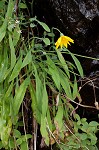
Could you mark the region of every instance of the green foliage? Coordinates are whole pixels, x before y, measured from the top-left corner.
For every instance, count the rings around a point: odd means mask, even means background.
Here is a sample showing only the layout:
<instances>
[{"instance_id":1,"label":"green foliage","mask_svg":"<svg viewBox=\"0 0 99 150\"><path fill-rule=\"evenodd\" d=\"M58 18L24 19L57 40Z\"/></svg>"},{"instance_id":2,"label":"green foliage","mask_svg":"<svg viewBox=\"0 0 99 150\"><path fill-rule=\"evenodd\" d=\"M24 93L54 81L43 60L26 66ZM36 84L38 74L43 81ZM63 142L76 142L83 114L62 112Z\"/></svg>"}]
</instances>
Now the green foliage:
<instances>
[{"instance_id":1,"label":"green foliage","mask_svg":"<svg viewBox=\"0 0 99 150\"><path fill-rule=\"evenodd\" d=\"M67 144L70 150L71 149L75 147L76 149L78 145L79 147L77 148L81 148L80 147L84 149L89 149L89 148L93 149L91 148L95 149L96 145L95 147L97 140L97 139L95 135L96 131L97 131L98 127L99 124L97 122L93 121L89 123L86 121L86 118L79 119L81 118L76 114L75 117L77 120L78 121L74 122L74 130L75 134L70 136L70 137L67 138L68 142Z\"/></svg>"},{"instance_id":2,"label":"green foliage","mask_svg":"<svg viewBox=\"0 0 99 150\"><path fill-rule=\"evenodd\" d=\"M38 20L37 17L31 18L25 18L24 12L27 8L26 4L22 1L19 2L19 17L16 16L14 10L15 3L13 0L9 0L8 3L2 0L0 3L0 13L1 17L0 24L0 148L11 149L15 149L28 150L28 139L33 138L31 134L27 134L25 130L23 135L18 128L20 123L19 121L22 116L23 118L23 128L25 128L24 115L22 107L26 99L31 100L31 108L33 113L33 117L39 125L42 138L47 146L57 143L58 147L65 150L78 149L82 148L85 149L94 149L97 141L95 134L99 123L92 121L89 124L85 118L81 119L76 114L76 121L72 120L70 115L74 109L70 101L74 101L76 97L80 97L78 89L77 78L74 70L77 69L79 73L78 77L79 76L83 77L83 70L79 61L67 48L57 49L55 47L54 34L53 30L48 27L45 23ZM75 64L65 60L63 52L70 55L73 60ZM38 23L45 32L37 36L39 34L34 32L37 28ZM71 75L74 78L71 82ZM1 9L3 5L4 9L2 11ZM26 30L26 34L24 34L24 30ZM81 132L80 134L79 129Z\"/></svg>"}]
</instances>

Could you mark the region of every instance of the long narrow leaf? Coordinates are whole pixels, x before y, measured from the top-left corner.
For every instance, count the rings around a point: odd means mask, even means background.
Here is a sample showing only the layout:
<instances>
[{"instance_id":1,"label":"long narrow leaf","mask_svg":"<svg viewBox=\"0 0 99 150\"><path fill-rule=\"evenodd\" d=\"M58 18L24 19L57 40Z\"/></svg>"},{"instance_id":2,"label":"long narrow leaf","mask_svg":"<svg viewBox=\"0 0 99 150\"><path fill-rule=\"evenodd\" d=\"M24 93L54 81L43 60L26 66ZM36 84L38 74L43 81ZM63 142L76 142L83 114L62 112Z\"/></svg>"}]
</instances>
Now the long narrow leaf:
<instances>
[{"instance_id":1,"label":"long narrow leaf","mask_svg":"<svg viewBox=\"0 0 99 150\"><path fill-rule=\"evenodd\" d=\"M25 95L27 87L28 87L30 80L29 78L26 79L22 82L24 83L22 83L17 91L17 92L14 98L13 107L14 111L14 115L17 115L19 111L19 109L21 105Z\"/></svg>"},{"instance_id":2,"label":"long narrow leaf","mask_svg":"<svg viewBox=\"0 0 99 150\"><path fill-rule=\"evenodd\" d=\"M35 73L36 87L36 92L37 106L39 111L42 112L42 106L41 108L42 102L42 96L43 86L38 74L37 71L36 67L34 66Z\"/></svg>"},{"instance_id":3,"label":"long narrow leaf","mask_svg":"<svg viewBox=\"0 0 99 150\"><path fill-rule=\"evenodd\" d=\"M83 77L84 76L82 67L79 60L68 50L67 50L73 59L75 63L79 73L80 73L80 76Z\"/></svg>"},{"instance_id":4,"label":"long narrow leaf","mask_svg":"<svg viewBox=\"0 0 99 150\"><path fill-rule=\"evenodd\" d=\"M76 77L75 78L73 88L73 99L75 99L78 94L78 88L77 84Z\"/></svg>"},{"instance_id":5,"label":"long narrow leaf","mask_svg":"<svg viewBox=\"0 0 99 150\"><path fill-rule=\"evenodd\" d=\"M43 22L41 22L37 20L38 23L43 27L45 31L50 32L50 28Z\"/></svg>"},{"instance_id":6,"label":"long narrow leaf","mask_svg":"<svg viewBox=\"0 0 99 150\"><path fill-rule=\"evenodd\" d=\"M10 0L9 0L7 12L5 16L5 18L3 24L0 29L0 43L4 37L5 37L7 25L9 20L12 15L13 10L14 6L14 1Z\"/></svg>"},{"instance_id":7,"label":"long narrow leaf","mask_svg":"<svg viewBox=\"0 0 99 150\"><path fill-rule=\"evenodd\" d=\"M42 112L43 116L47 117L46 116L46 115L48 107L48 97L46 89L46 86L44 82L43 94L42 101Z\"/></svg>"},{"instance_id":8,"label":"long narrow leaf","mask_svg":"<svg viewBox=\"0 0 99 150\"><path fill-rule=\"evenodd\" d=\"M50 110L48 108L47 115L47 119L48 125L51 131L52 131L52 125L53 127L52 122L50 112Z\"/></svg>"},{"instance_id":9,"label":"long narrow leaf","mask_svg":"<svg viewBox=\"0 0 99 150\"><path fill-rule=\"evenodd\" d=\"M54 119L54 122L56 126L56 129L57 127L60 131L62 129L63 125L63 108L61 100L59 102L58 110L56 115Z\"/></svg>"},{"instance_id":10,"label":"long narrow leaf","mask_svg":"<svg viewBox=\"0 0 99 150\"><path fill-rule=\"evenodd\" d=\"M70 80L69 79L66 75L65 73L64 75L64 73L61 69L60 72L61 84L67 96L68 97L72 99L71 86Z\"/></svg>"},{"instance_id":11,"label":"long narrow leaf","mask_svg":"<svg viewBox=\"0 0 99 150\"><path fill-rule=\"evenodd\" d=\"M14 30L13 35L13 44L15 47L18 42L20 38L20 31L19 24L17 24Z\"/></svg>"},{"instance_id":12,"label":"long narrow leaf","mask_svg":"<svg viewBox=\"0 0 99 150\"><path fill-rule=\"evenodd\" d=\"M33 83L30 83L29 88L31 98L32 102L31 105L33 113L34 118L35 118L40 125L41 122L41 114L39 110L38 109L37 104L36 93L34 88L32 84Z\"/></svg>"},{"instance_id":13,"label":"long narrow leaf","mask_svg":"<svg viewBox=\"0 0 99 150\"><path fill-rule=\"evenodd\" d=\"M11 35L9 33L9 43L11 51L11 68L12 70L14 66L16 62L16 60L15 49L13 43Z\"/></svg>"},{"instance_id":14,"label":"long narrow leaf","mask_svg":"<svg viewBox=\"0 0 99 150\"><path fill-rule=\"evenodd\" d=\"M44 139L45 142L48 147L49 145L49 138L47 128L46 116L45 118L42 114L41 119L41 124L40 128L41 134Z\"/></svg>"},{"instance_id":15,"label":"long narrow leaf","mask_svg":"<svg viewBox=\"0 0 99 150\"><path fill-rule=\"evenodd\" d=\"M46 62L48 66L48 72L52 77L53 80L56 85L57 88L60 89L60 79L59 72L56 65L55 64L50 58L50 57L47 56L47 62Z\"/></svg>"},{"instance_id":16,"label":"long narrow leaf","mask_svg":"<svg viewBox=\"0 0 99 150\"><path fill-rule=\"evenodd\" d=\"M20 57L15 66L9 79L9 82L13 80L13 79L17 77L21 69L22 61L22 57Z\"/></svg>"},{"instance_id":17,"label":"long narrow leaf","mask_svg":"<svg viewBox=\"0 0 99 150\"><path fill-rule=\"evenodd\" d=\"M31 51L29 51L23 61L22 64L21 68L23 68L24 67L32 61L32 58Z\"/></svg>"},{"instance_id":18,"label":"long narrow leaf","mask_svg":"<svg viewBox=\"0 0 99 150\"><path fill-rule=\"evenodd\" d=\"M64 58L59 50L56 50L58 57L61 63L60 65L62 66L66 73L69 78L70 78L70 74L68 68L68 67Z\"/></svg>"}]
</instances>

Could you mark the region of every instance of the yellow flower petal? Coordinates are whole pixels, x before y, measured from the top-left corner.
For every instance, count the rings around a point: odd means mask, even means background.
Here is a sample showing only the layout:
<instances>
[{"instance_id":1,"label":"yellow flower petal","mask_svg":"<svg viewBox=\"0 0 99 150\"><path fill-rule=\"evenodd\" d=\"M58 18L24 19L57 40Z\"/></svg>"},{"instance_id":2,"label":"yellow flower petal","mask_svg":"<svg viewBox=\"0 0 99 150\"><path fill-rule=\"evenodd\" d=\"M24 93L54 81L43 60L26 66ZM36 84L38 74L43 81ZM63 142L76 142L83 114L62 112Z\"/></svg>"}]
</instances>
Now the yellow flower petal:
<instances>
[{"instance_id":1,"label":"yellow flower petal","mask_svg":"<svg viewBox=\"0 0 99 150\"><path fill-rule=\"evenodd\" d=\"M55 43L56 49L60 46L62 48L64 45L67 49L68 44L69 46L71 41L71 43L74 43L74 40L67 36L63 36L62 34L62 36L58 38L57 42Z\"/></svg>"}]
</instances>

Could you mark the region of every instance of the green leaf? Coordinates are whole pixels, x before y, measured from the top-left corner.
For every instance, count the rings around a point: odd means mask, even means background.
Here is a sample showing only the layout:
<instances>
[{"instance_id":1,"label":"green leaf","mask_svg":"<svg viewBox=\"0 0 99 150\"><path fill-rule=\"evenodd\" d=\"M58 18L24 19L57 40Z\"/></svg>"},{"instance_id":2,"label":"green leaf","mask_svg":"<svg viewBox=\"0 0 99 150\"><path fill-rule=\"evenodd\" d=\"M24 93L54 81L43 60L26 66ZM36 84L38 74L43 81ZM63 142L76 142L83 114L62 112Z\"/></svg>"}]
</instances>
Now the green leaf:
<instances>
[{"instance_id":1,"label":"green leaf","mask_svg":"<svg viewBox=\"0 0 99 150\"><path fill-rule=\"evenodd\" d=\"M31 103L32 111L33 111L33 114L35 119L36 118L37 122L40 124L40 121L41 121L41 114L40 111L38 110L38 107L37 107L37 99L36 99L36 93L34 89L33 84L31 82L29 86L29 91L30 91L31 99L32 100L32 104ZM35 84L35 83L34 84ZM34 86L35 86L35 85Z\"/></svg>"},{"instance_id":2,"label":"green leaf","mask_svg":"<svg viewBox=\"0 0 99 150\"><path fill-rule=\"evenodd\" d=\"M9 145L8 145L11 150L11 148L14 149L15 147L15 142L13 137L10 137L9 140Z\"/></svg>"},{"instance_id":3,"label":"green leaf","mask_svg":"<svg viewBox=\"0 0 99 150\"><path fill-rule=\"evenodd\" d=\"M19 8L24 9L28 8L26 7L28 6L24 3L19 2L21 3L19 3Z\"/></svg>"},{"instance_id":4,"label":"green leaf","mask_svg":"<svg viewBox=\"0 0 99 150\"><path fill-rule=\"evenodd\" d=\"M46 116L46 115L48 107L48 97L46 89L46 86L44 82L43 94L42 99L42 112L43 116L47 117Z\"/></svg>"},{"instance_id":5,"label":"green leaf","mask_svg":"<svg viewBox=\"0 0 99 150\"><path fill-rule=\"evenodd\" d=\"M30 27L33 28L37 26L33 23L30 23Z\"/></svg>"},{"instance_id":6,"label":"green leaf","mask_svg":"<svg viewBox=\"0 0 99 150\"><path fill-rule=\"evenodd\" d=\"M63 125L63 106L61 100L59 102L58 110L54 119L54 121L56 128L58 127L60 131L62 129Z\"/></svg>"},{"instance_id":7,"label":"green leaf","mask_svg":"<svg viewBox=\"0 0 99 150\"><path fill-rule=\"evenodd\" d=\"M42 112L42 106L41 108L42 104L42 100L41 102L42 96L43 86L41 81L37 72L36 67L34 67L35 71L36 87L36 95L37 103L37 107L40 112Z\"/></svg>"},{"instance_id":8,"label":"green leaf","mask_svg":"<svg viewBox=\"0 0 99 150\"><path fill-rule=\"evenodd\" d=\"M18 23L14 29L13 36L13 44L15 47L18 42L20 38L20 30L19 25Z\"/></svg>"},{"instance_id":9,"label":"green leaf","mask_svg":"<svg viewBox=\"0 0 99 150\"><path fill-rule=\"evenodd\" d=\"M14 85L12 84L14 84L13 81L12 81L9 86L7 92L5 94L5 98L8 98L10 95L12 91Z\"/></svg>"},{"instance_id":10,"label":"green leaf","mask_svg":"<svg viewBox=\"0 0 99 150\"><path fill-rule=\"evenodd\" d=\"M9 79L9 83L11 81L18 76L21 69L22 61L22 57L20 57L15 66Z\"/></svg>"},{"instance_id":11,"label":"green leaf","mask_svg":"<svg viewBox=\"0 0 99 150\"><path fill-rule=\"evenodd\" d=\"M81 135L80 133L80 139L82 140L86 140L88 138L86 133L82 133Z\"/></svg>"},{"instance_id":12,"label":"green leaf","mask_svg":"<svg viewBox=\"0 0 99 150\"><path fill-rule=\"evenodd\" d=\"M0 28L0 43L4 37L5 37L7 25L10 18L11 18L14 6L14 2L10 0L9 0L6 16L5 14L5 18L3 24Z\"/></svg>"},{"instance_id":13,"label":"green leaf","mask_svg":"<svg viewBox=\"0 0 99 150\"><path fill-rule=\"evenodd\" d=\"M75 78L73 88L73 99L75 99L78 95L78 89L76 77Z\"/></svg>"},{"instance_id":14,"label":"green leaf","mask_svg":"<svg viewBox=\"0 0 99 150\"><path fill-rule=\"evenodd\" d=\"M33 85L32 81L31 83L30 81L29 89L32 102L31 106L32 106L33 113L35 113L35 112L37 108L37 104L36 95ZM33 83L35 84L35 82ZM34 85L34 86L35 86L36 85Z\"/></svg>"},{"instance_id":15,"label":"green leaf","mask_svg":"<svg viewBox=\"0 0 99 150\"><path fill-rule=\"evenodd\" d=\"M14 129L13 134L15 138L17 138L21 137L21 134L18 130Z\"/></svg>"},{"instance_id":16,"label":"green leaf","mask_svg":"<svg viewBox=\"0 0 99 150\"><path fill-rule=\"evenodd\" d=\"M28 150L28 142L22 142L21 147L21 149L19 150Z\"/></svg>"},{"instance_id":17,"label":"green leaf","mask_svg":"<svg viewBox=\"0 0 99 150\"><path fill-rule=\"evenodd\" d=\"M1 12L2 8L4 8L5 1L4 3L4 1L0 1L0 10Z\"/></svg>"},{"instance_id":18,"label":"green leaf","mask_svg":"<svg viewBox=\"0 0 99 150\"><path fill-rule=\"evenodd\" d=\"M22 144L23 141L22 141L21 137L17 139L16 142L17 146Z\"/></svg>"},{"instance_id":19,"label":"green leaf","mask_svg":"<svg viewBox=\"0 0 99 150\"><path fill-rule=\"evenodd\" d=\"M48 134L47 129L46 117L42 115L41 116L41 124L40 128L41 134L44 139L45 142L48 147L49 145L49 138Z\"/></svg>"},{"instance_id":20,"label":"green leaf","mask_svg":"<svg viewBox=\"0 0 99 150\"><path fill-rule=\"evenodd\" d=\"M96 145L92 146L93 145L89 145L86 147L90 150L99 150L97 146Z\"/></svg>"},{"instance_id":21,"label":"green leaf","mask_svg":"<svg viewBox=\"0 0 99 150\"><path fill-rule=\"evenodd\" d=\"M99 126L99 123L95 121L91 121L89 124L89 126L91 126L95 127Z\"/></svg>"},{"instance_id":22,"label":"green leaf","mask_svg":"<svg viewBox=\"0 0 99 150\"><path fill-rule=\"evenodd\" d=\"M7 31L0 28L0 43L5 36L6 32Z\"/></svg>"},{"instance_id":23,"label":"green leaf","mask_svg":"<svg viewBox=\"0 0 99 150\"><path fill-rule=\"evenodd\" d=\"M15 50L12 39L11 34L9 34L9 43L11 51L11 68L12 70L16 62L16 59Z\"/></svg>"},{"instance_id":24,"label":"green leaf","mask_svg":"<svg viewBox=\"0 0 99 150\"><path fill-rule=\"evenodd\" d=\"M86 132L88 133L86 134L91 133L96 131L96 127L94 126L89 126L89 127Z\"/></svg>"},{"instance_id":25,"label":"green leaf","mask_svg":"<svg viewBox=\"0 0 99 150\"><path fill-rule=\"evenodd\" d=\"M82 127L81 125L81 130L85 132L87 132L87 130L89 127L88 123L86 121L83 125Z\"/></svg>"},{"instance_id":26,"label":"green leaf","mask_svg":"<svg viewBox=\"0 0 99 150\"><path fill-rule=\"evenodd\" d=\"M82 124L86 122L88 120L86 118L82 118L81 121Z\"/></svg>"},{"instance_id":27,"label":"green leaf","mask_svg":"<svg viewBox=\"0 0 99 150\"><path fill-rule=\"evenodd\" d=\"M47 115L47 119L48 125L51 131L52 131L52 122L49 109L48 108Z\"/></svg>"},{"instance_id":28,"label":"green leaf","mask_svg":"<svg viewBox=\"0 0 99 150\"><path fill-rule=\"evenodd\" d=\"M95 145L97 141L97 137L95 135L91 134L90 133L89 137L91 140L91 144L94 145Z\"/></svg>"},{"instance_id":29,"label":"green leaf","mask_svg":"<svg viewBox=\"0 0 99 150\"><path fill-rule=\"evenodd\" d=\"M8 54L7 49L8 51L8 47L5 42L3 43L2 44L0 50L0 82L3 82L5 78L5 75L7 71L7 69L9 65L9 61ZM5 49L6 49L6 50L5 51Z\"/></svg>"},{"instance_id":30,"label":"green leaf","mask_svg":"<svg viewBox=\"0 0 99 150\"><path fill-rule=\"evenodd\" d=\"M27 135L23 135L21 136L22 140L22 141L26 141L31 138L32 138L32 135L30 134L25 134Z\"/></svg>"},{"instance_id":31,"label":"green leaf","mask_svg":"<svg viewBox=\"0 0 99 150\"><path fill-rule=\"evenodd\" d=\"M58 57L60 61L60 66L62 66L66 73L69 78L70 78L70 74L68 68L68 67L65 60L63 56L59 50L56 50Z\"/></svg>"},{"instance_id":32,"label":"green leaf","mask_svg":"<svg viewBox=\"0 0 99 150\"><path fill-rule=\"evenodd\" d=\"M31 51L29 51L23 61L22 64L21 68L25 67L27 65L31 62L32 62L32 58Z\"/></svg>"},{"instance_id":33,"label":"green leaf","mask_svg":"<svg viewBox=\"0 0 99 150\"><path fill-rule=\"evenodd\" d=\"M36 16L34 17L29 19L30 21L31 22L38 21Z\"/></svg>"},{"instance_id":34,"label":"green leaf","mask_svg":"<svg viewBox=\"0 0 99 150\"><path fill-rule=\"evenodd\" d=\"M79 72L81 77L85 76L83 74L83 70L81 65L79 61L73 54L69 52L73 59Z\"/></svg>"},{"instance_id":35,"label":"green leaf","mask_svg":"<svg viewBox=\"0 0 99 150\"><path fill-rule=\"evenodd\" d=\"M15 25L14 22L13 24L10 24L8 25L8 29L11 33L13 28L14 30Z\"/></svg>"},{"instance_id":36,"label":"green leaf","mask_svg":"<svg viewBox=\"0 0 99 150\"><path fill-rule=\"evenodd\" d=\"M43 42L47 45L50 45L50 40L47 38L43 38Z\"/></svg>"},{"instance_id":37,"label":"green leaf","mask_svg":"<svg viewBox=\"0 0 99 150\"><path fill-rule=\"evenodd\" d=\"M13 110L15 115L17 115L19 111L19 109L22 103L24 96L26 92L27 86L29 85L30 79L28 78L26 78L20 86L19 89L18 89L16 94L15 95L13 105L14 110Z\"/></svg>"},{"instance_id":38,"label":"green leaf","mask_svg":"<svg viewBox=\"0 0 99 150\"><path fill-rule=\"evenodd\" d=\"M10 118L8 121L8 123L5 123L7 124L2 127L2 131L0 132L0 136L3 146L9 145L8 144L8 142L12 128L12 123Z\"/></svg>"},{"instance_id":39,"label":"green leaf","mask_svg":"<svg viewBox=\"0 0 99 150\"><path fill-rule=\"evenodd\" d=\"M4 148L3 147L2 141L0 141L0 149Z\"/></svg>"},{"instance_id":40,"label":"green leaf","mask_svg":"<svg viewBox=\"0 0 99 150\"><path fill-rule=\"evenodd\" d=\"M80 121L80 116L77 114L75 114L75 118L79 121Z\"/></svg>"},{"instance_id":41,"label":"green leaf","mask_svg":"<svg viewBox=\"0 0 99 150\"><path fill-rule=\"evenodd\" d=\"M68 78L63 72L63 71L60 70L60 78L61 80L60 81L63 88L68 98L72 99L72 96L70 84L71 84Z\"/></svg>"},{"instance_id":42,"label":"green leaf","mask_svg":"<svg viewBox=\"0 0 99 150\"><path fill-rule=\"evenodd\" d=\"M55 64L50 58L50 57L47 56L47 61L46 62L48 66L48 73L51 75L54 82L57 88L60 89L60 77L58 69Z\"/></svg>"},{"instance_id":43,"label":"green leaf","mask_svg":"<svg viewBox=\"0 0 99 150\"><path fill-rule=\"evenodd\" d=\"M41 22L37 20L36 20L44 29L45 31L50 32L50 28L43 22Z\"/></svg>"},{"instance_id":44,"label":"green leaf","mask_svg":"<svg viewBox=\"0 0 99 150\"><path fill-rule=\"evenodd\" d=\"M47 35L50 37L54 37L56 35L53 33L48 33Z\"/></svg>"}]
</instances>

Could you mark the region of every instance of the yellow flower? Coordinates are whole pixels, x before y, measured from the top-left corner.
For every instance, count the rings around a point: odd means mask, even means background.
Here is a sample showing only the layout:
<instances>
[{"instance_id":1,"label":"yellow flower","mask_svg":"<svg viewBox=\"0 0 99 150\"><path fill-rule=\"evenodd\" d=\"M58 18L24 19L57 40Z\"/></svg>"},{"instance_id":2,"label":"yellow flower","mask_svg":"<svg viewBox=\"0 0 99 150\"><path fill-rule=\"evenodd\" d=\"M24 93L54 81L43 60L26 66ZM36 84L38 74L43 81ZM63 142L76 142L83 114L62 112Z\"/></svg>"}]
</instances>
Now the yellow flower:
<instances>
[{"instance_id":1,"label":"yellow flower","mask_svg":"<svg viewBox=\"0 0 99 150\"><path fill-rule=\"evenodd\" d=\"M64 45L67 49L68 43L70 46L70 42L73 43L74 43L74 40L67 36L62 35L60 38L59 37L56 43L55 42L56 50L60 45L61 49Z\"/></svg>"}]
</instances>

